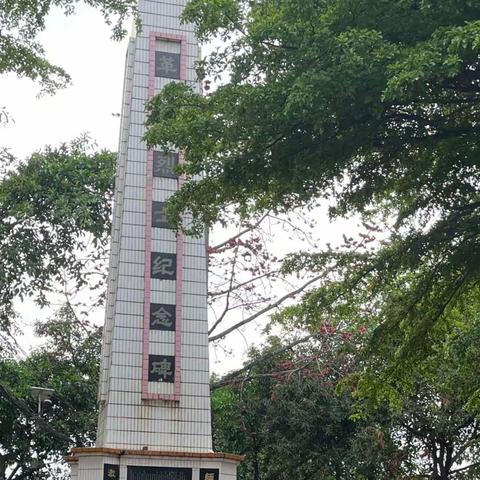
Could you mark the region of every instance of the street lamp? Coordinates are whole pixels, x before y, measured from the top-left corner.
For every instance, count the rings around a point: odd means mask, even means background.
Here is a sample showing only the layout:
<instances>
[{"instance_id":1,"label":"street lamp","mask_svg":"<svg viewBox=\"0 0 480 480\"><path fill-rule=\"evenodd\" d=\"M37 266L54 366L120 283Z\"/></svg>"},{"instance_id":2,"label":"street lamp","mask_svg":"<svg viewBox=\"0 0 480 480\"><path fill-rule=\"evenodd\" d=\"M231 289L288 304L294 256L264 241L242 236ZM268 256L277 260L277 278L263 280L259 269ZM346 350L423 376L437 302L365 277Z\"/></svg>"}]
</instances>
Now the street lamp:
<instances>
[{"instance_id":1,"label":"street lamp","mask_svg":"<svg viewBox=\"0 0 480 480\"><path fill-rule=\"evenodd\" d=\"M31 387L32 396L38 399L38 414L41 415L43 411L46 411L50 409L52 405L52 401L51 399L55 391L52 389L41 387Z\"/></svg>"}]
</instances>

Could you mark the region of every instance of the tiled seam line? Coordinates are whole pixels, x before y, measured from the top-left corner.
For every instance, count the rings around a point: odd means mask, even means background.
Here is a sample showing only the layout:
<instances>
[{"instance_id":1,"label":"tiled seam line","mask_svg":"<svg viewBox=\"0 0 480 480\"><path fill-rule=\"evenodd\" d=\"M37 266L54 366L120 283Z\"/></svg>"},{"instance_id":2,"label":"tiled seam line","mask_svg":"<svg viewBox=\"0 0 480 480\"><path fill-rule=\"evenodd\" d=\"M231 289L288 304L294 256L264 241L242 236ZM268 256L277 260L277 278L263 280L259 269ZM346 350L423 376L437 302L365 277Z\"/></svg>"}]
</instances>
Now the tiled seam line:
<instances>
[{"instance_id":1,"label":"tiled seam line","mask_svg":"<svg viewBox=\"0 0 480 480\"><path fill-rule=\"evenodd\" d=\"M150 344L150 313L151 291L151 262L152 238L152 208L153 186L153 151L148 149L147 156L146 209L145 261L144 323L143 344L142 400L158 400L180 401L181 390L182 318L182 309L184 234L178 231L177 240L177 264L176 287L176 321L175 344L175 367L174 394L154 394L149 392L148 371ZM149 99L155 95L155 61L156 41L160 39L179 41L181 45L180 58L180 80L184 81L186 77L187 44L185 36L155 32L151 32L149 38L149 77L148 81ZM178 178L180 188L183 182L183 178Z\"/></svg>"}]
</instances>

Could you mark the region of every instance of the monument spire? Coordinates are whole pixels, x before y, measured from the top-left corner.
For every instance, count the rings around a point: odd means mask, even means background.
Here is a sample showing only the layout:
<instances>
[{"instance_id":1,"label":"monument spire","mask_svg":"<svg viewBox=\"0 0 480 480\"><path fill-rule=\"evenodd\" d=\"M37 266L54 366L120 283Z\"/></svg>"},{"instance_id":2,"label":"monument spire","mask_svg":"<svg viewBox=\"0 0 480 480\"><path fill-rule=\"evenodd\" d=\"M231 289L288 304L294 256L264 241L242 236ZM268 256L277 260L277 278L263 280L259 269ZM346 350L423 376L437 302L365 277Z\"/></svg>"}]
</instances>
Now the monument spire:
<instances>
[{"instance_id":1,"label":"monument spire","mask_svg":"<svg viewBox=\"0 0 480 480\"><path fill-rule=\"evenodd\" d=\"M187 0L140 0L138 7L143 28L129 42L126 61L121 126L116 179L111 250L99 394L99 418L96 448L76 448L67 459L72 466L72 480L233 480L240 457L212 452L207 321L207 259L205 238L191 238L170 229L164 214L165 201L182 185L183 179L176 174L175 167L181 159L181 152L148 150L143 140L145 130L145 103L171 81L186 82L199 92L200 87L195 75L194 64L199 57L199 48L192 26L180 23L180 15Z\"/></svg>"}]
</instances>

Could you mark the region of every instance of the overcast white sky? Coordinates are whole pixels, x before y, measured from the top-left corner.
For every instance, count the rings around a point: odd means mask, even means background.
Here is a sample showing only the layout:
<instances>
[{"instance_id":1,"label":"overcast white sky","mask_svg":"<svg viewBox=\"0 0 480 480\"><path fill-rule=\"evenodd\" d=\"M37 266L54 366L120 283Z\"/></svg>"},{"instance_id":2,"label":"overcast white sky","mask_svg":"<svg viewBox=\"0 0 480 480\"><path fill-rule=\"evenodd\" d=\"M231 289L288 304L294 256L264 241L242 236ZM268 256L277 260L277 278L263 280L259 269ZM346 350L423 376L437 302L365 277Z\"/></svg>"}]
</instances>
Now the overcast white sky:
<instances>
[{"instance_id":1,"label":"overcast white sky","mask_svg":"<svg viewBox=\"0 0 480 480\"><path fill-rule=\"evenodd\" d=\"M46 31L39 37L46 49L48 58L66 69L73 78L73 85L53 96L38 98L39 86L27 79L20 80L13 75L0 77L0 106L5 106L12 116L15 122L0 130L1 144L10 147L15 155L24 156L48 144L56 144L70 140L85 132L90 132L100 145L112 149L117 149L119 118L111 115L120 111L126 41L116 43L110 39L110 31L97 11L87 7L80 7L77 15L66 17L58 11L54 11L48 19Z\"/></svg>"}]
</instances>

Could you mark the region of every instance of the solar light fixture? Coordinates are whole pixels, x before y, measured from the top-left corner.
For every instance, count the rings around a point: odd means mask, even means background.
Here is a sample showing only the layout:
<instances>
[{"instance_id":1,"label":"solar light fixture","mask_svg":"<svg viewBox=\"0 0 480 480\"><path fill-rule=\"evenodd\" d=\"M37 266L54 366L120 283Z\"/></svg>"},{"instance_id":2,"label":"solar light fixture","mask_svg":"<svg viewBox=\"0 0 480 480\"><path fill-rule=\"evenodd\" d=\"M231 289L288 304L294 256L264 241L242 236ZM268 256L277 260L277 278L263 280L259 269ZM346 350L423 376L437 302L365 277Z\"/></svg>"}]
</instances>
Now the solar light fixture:
<instances>
[{"instance_id":1,"label":"solar light fixture","mask_svg":"<svg viewBox=\"0 0 480 480\"><path fill-rule=\"evenodd\" d=\"M53 396L55 391L53 389L41 387L31 387L32 396L38 400L38 415L43 414L41 413L50 409L53 403L51 399Z\"/></svg>"}]
</instances>

